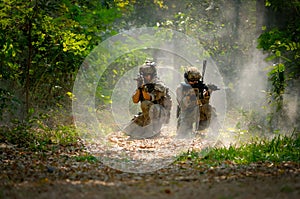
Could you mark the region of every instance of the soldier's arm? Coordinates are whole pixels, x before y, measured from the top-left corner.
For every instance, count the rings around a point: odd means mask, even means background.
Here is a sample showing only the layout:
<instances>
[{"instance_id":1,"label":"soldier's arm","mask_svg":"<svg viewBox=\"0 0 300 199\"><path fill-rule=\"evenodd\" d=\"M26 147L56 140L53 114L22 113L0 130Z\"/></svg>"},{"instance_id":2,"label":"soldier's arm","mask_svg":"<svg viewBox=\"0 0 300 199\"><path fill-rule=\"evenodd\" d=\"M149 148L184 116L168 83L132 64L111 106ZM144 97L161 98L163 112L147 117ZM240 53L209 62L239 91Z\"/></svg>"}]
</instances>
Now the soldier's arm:
<instances>
[{"instance_id":1,"label":"soldier's arm","mask_svg":"<svg viewBox=\"0 0 300 199\"><path fill-rule=\"evenodd\" d=\"M191 101L190 100L190 96L195 96L195 95L194 91L190 85L183 83L181 83L177 88L176 93L178 105L180 108L184 109L189 106Z\"/></svg>"},{"instance_id":2,"label":"soldier's arm","mask_svg":"<svg viewBox=\"0 0 300 199\"><path fill-rule=\"evenodd\" d=\"M151 101L152 100L151 95L151 94L144 89L142 89L142 94L144 99L147 100Z\"/></svg>"},{"instance_id":3,"label":"soldier's arm","mask_svg":"<svg viewBox=\"0 0 300 199\"><path fill-rule=\"evenodd\" d=\"M142 99L147 100L151 100L151 94L146 91L145 89L139 88L138 88L132 96L132 100L134 103L138 103L140 101L141 97L142 94Z\"/></svg>"},{"instance_id":4,"label":"soldier's arm","mask_svg":"<svg viewBox=\"0 0 300 199\"><path fill-rule=\"evenodd\" d=\"M132 96L132 100L134 103L138 103L140 99L140 93L141 95L140 90L141 89L136 89L134 94Z\"/></svg>"},{"instance_id":5,"label":"soldier's arm","mask_svg":"<svg viewBox=\"0 0 300 199\"><path fill-rule=\"evenodd\" d=\"M179 105L181 101L183 96L182 97L183 93L182 95L182 88L180 84L176 89L176 96L177 102Z\"/></svg>"}]
</instances>

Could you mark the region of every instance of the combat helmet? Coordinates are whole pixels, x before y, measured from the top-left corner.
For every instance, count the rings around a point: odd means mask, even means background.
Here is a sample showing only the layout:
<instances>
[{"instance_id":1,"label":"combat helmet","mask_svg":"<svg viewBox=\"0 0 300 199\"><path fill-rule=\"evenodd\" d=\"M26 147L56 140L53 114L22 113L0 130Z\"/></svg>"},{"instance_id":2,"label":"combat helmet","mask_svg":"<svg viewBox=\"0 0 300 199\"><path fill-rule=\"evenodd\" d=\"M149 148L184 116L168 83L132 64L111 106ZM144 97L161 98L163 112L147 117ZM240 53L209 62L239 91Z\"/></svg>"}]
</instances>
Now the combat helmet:
<instances>
[{"instance_id":1,"label":"combat helmet","mask_svg":"<svg viewBox=\"0 0 300 199\"><path fill-rule=\"evenodd\" d=\"M142 75L150 74L153 77L151 78L156 78L157 76L157 71L156 64L153 60L149 59L146 59L144 64L139 68L139 73Z\"/></svg>"},{"instance_id":2,"label":"combat helmet","mask_svg":"<svg viewBox=\"0 0 300 199\"><path fill-rule=\"evenodd\" d=\"M195 67L188 67L185 69L184 78L187 84L188 81L200 81L201 77L200 71Z\"/></svg>"}]
</instances>

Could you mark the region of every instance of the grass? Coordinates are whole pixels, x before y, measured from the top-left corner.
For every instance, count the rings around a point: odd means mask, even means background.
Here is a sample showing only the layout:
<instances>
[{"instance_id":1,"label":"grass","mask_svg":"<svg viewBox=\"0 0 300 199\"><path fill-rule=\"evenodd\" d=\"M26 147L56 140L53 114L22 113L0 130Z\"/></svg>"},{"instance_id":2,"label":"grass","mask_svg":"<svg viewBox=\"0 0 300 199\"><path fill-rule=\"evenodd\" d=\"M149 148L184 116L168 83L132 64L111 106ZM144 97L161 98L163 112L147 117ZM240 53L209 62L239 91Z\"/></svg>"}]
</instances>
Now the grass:
<instances>
[{"instance_id":1,"label":"grass","mask_svg":"<svg viewBox=\"0 0 300 199\"><path fill-rule=\"evenodd\" d=\"M279 135L270 140L257 140L250 143L246 143L242 145L237 147L233 146L218 148L214 148L204 155L200 152L190 151L179 156L177 161L183 161L190 160L194 162L204 162L202 163L217 165L223 163L221 162L229 161L233 162L237 164L248 164L261 161L264 162L280 162L287 161L300 162L300 138L299 134L295 134L290 136L283 136Z\"/></svg>"}]
</instances>

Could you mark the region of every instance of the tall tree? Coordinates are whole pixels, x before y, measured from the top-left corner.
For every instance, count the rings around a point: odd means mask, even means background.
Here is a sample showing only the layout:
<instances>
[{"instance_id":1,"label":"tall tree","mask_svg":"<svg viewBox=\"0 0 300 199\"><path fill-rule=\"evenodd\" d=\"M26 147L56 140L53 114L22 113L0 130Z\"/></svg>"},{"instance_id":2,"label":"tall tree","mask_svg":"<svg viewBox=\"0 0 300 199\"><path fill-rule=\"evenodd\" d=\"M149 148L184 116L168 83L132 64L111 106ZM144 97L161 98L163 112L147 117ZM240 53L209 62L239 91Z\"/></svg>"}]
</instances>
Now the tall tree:
<instances>
[{"instance_id":1,"label":"tall tree","mask_svg":"<svg viewBox=\"0 0 300 199\"><path fill-rule=\"evenodd\" d=\"M0 45L2 50L0 52L0 73L1 89L8 90L18 96L21 102L25 104L25 108L23 112L25 117L32 105L46 107L59 101L59 99L64 98L66 92L71 90L76 71L85 57L95 45L107 36L115 33L111 24L118 17L120 12L111 1L103 1L101 5L98 1L81 1L65 0L61 1L35 0L4 0L0 2L0 21L1 25L0 38Z\"/></svg>"}]
</instances>

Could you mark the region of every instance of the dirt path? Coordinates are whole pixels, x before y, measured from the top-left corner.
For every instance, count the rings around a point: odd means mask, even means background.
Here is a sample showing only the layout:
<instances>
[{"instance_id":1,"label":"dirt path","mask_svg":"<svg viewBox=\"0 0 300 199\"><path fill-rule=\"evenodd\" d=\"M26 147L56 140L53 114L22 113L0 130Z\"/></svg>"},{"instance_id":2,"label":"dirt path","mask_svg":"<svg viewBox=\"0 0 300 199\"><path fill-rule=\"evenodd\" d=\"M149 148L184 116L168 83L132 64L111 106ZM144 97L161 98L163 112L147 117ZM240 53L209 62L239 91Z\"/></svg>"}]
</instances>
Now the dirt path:
<instances>
[{"instance_id":1,"label":"dirt path","mask_svg":"<svg viewBox=\"0 0 300 199\"><path fill-rule=\"evenodd\" d=\"M300 184L299 165L293 167L282 165L273 166L268 168L266 164L254 167L232 167L228 166L216 168L192 169L191 166L183 164L172 165L167 168L151 173L143 174L137 174L125 173L108 168L98 163L87 164L83 162L77 165L77 169L71 169L66 172L62 172L63 167L58 170L50 171L42 167L39 169L27 171L25 175L26 169L20 170L16 168L12 168L14 173L10 177L6 174L6 179L2 177L0 189L0 198L10 199L30 199L35 198L40 199L59 198L72 199L81 198L88 199L111 198L121 199L152 198L214 198L218 199L227 198L279 198L298 199L300 195Z\"/></svg>"},{"instance_id":2,"label":"dirt path","mask_svg":"<svg viewBox=\"0 0 300 199\"><path fill-rule=\"evenodd\" d=\"M196 164L188 161L176 163L150 173L141 173L137 174L124 172L112 169L104 165L99 161L94 160L92 156L81 150L79 146L58 147L53 146L51 150L42 151L38 152L5 144L1 144L0 151L0 199L30 199L34 198L41 199L56 198L69 199L84 198L82 199L115 198L133 199L138 198L212 198L221 199L232 198L236 199L241 198L300 198L300 164L291 162L283 162L279 164L267 163L254 163L246 166L234 164L230 162L226 162L218 166L213 166Z\"/></svg>"},{"instance_id":3,"label":"dirt path","mask_svg":"<svg viewBox=\"0 0 300 199\"><path fill-rule=\"evenodd\" d=\"M300 194L300 175L296 176L286 174L277 176L244 177L232 180L215 180L209 179L206 175L196 178L193 176L179 176L172 179L154 178L149 179L135 176L121 181L116 181L112 180L106 181L94 179L95 180L67 180L24 182L8 186L1 186L1 198L37 198L42 199L55 198L68 198L72 199L79 198L91 199L106 198L127 198L131 199L136 198L214 198L264 198L286 198L290 199L295 198L299 198Z\"/></svg>"}]
</instances>

